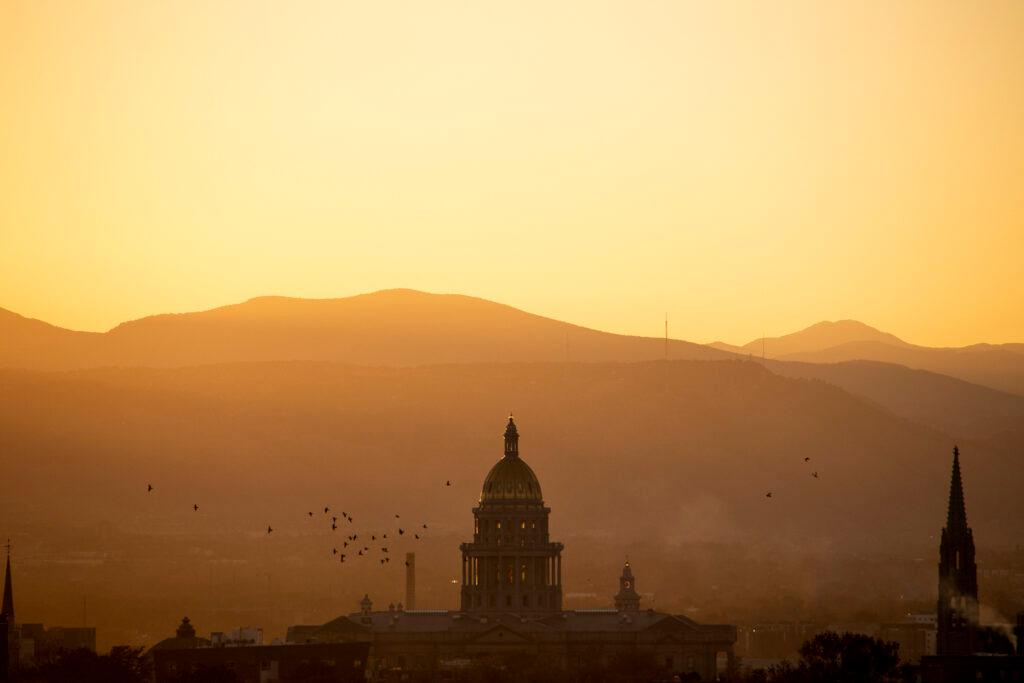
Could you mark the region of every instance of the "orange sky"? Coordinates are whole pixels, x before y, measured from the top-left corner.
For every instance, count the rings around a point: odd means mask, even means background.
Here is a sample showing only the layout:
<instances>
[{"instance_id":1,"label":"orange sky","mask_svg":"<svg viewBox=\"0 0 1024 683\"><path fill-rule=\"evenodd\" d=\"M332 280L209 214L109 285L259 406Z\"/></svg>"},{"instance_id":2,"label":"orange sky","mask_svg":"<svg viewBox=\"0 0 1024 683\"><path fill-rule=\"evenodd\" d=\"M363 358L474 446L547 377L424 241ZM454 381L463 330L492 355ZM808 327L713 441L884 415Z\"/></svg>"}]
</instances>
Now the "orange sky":
<instances>
[{"instance_id":1,"label":"orange sky","mask_svg":"<svg viewBox=\"0 0 1024 683\"><path fill-rule=\"evenodd\" d=\"M239 2L59 2L7 0L0 11L0 306L63 326L99 330L144 314L207 308L267 293L329 298L396 286L472 294L596 328L656 335L668 310L674 337L737 342L791 331L822 319L857 318L918 343L955 345L979 341L1024 341L1024 2L605 2L441 3Z\"/></svg>"}]
</instances>

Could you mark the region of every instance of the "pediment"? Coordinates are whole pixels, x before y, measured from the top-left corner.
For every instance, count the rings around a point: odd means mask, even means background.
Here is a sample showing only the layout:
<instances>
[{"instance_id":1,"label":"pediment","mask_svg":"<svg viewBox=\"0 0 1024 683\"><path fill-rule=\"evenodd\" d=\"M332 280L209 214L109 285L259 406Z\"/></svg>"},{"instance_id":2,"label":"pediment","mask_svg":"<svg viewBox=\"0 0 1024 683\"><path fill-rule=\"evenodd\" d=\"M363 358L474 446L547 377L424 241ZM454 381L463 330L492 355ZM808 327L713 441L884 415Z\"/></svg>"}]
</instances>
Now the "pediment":
<instances>
[{"instance_id":1,"label":"pediment","mask_svg":"<svg viewBox=\"0 0 1024 683\"><path fill-rule=\"evenodd\" d=\"M651 632L682 633L687 634L700 631L700 626L695 622L685 617L666 614L663 618L647 627L645 630Z\"/></svg>"}]
</instances>

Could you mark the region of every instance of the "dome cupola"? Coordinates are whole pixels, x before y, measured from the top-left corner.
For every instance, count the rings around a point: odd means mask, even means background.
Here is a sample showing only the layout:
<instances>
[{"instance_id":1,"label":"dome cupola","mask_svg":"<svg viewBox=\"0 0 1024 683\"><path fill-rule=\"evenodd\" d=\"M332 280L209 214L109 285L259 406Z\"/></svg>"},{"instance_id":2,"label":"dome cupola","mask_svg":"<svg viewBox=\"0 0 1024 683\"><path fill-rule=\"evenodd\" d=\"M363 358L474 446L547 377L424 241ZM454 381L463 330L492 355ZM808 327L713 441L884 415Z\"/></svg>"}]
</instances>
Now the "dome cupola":
<instances>
[{"instance_id":1,"label":"dome cupola","mask_svg":"<svg viewBox=\"0 0 1024 683\"><path fill-rule=\"evenodd\" d=\"M504 435L504 456L491 469L485 478L480 497L481 503L514 501L533 502L543 502L539 481L531 468L519 457L518 444L518 431L513 418L510 414Z\"/></svg>"}]
</instances>

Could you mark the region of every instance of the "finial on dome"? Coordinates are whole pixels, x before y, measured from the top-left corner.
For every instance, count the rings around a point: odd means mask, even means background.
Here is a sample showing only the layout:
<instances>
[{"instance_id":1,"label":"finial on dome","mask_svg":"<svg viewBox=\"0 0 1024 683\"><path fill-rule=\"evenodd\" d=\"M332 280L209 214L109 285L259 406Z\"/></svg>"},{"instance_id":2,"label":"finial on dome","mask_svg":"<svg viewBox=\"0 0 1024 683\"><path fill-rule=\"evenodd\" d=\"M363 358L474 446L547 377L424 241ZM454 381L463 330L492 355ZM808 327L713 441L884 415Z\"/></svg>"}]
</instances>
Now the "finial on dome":
<instances>
[{"instance_id":1,"label":"finial on dome","mask_svg":"<svg viewBox=\"0 0 1024 683\"><path fill-rule=\"evenodd\" d=\"M513 416L510 411L509 418L504 435L505 447L504 453L506 457L518 457L518 432Z\"/></svg>"}]
</instances>

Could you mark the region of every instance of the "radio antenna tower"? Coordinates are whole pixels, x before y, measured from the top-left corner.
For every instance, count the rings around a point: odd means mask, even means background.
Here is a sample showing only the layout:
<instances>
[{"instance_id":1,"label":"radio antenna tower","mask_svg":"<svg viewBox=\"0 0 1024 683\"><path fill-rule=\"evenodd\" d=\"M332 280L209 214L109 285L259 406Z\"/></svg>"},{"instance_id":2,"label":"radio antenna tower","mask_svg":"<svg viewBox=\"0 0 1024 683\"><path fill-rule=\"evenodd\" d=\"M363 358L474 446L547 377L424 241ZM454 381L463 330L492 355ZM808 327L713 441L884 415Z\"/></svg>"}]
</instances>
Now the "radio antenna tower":
<instances>
[{"instance_id":1,"label":"radio antenna tower","mask_svg":"<svg viewBox=\"0 0 1024 683\"><path fill-rule=\"evenodd\" d=\"M668 359L668 341L669 343L668 334L668 316L666 311L665 315L664 330L664 355L666 362Z\"/></svg>"}]
</instances>

